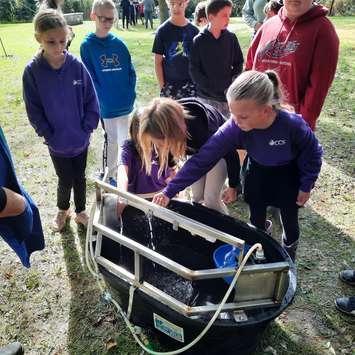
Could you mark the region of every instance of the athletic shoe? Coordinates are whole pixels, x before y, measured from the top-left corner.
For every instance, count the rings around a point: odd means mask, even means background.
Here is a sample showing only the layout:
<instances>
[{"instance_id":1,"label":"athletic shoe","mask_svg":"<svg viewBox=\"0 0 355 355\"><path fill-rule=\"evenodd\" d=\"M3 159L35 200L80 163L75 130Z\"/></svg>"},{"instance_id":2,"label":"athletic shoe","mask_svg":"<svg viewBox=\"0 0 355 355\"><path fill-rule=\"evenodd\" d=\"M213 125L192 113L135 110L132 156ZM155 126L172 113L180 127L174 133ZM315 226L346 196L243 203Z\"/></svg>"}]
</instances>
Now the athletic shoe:
<instances>
[{"instance_id":1,"label":"athletic shoe","mask_svg":"<svg viewBox=\"0 0 355 355\"><path fill-rule=\"evenodd\" d=\"M354 286L355 286L355 270L350 270L344 270L339 273L339 276L340 280L349 285Z\"/></svg>"},{"instance_id":2,"label":"athletic shoe","mask_svg":"<svg viewBox=\"0 0 355 355\"><path fill-rule=\"evenodd\" d=\"M347 297L337 298L335 301L335 305L338 310L347 315L355 317L355 296L351 296L353 297Z\"/></svg>"},{"instance_id":3,"label":"athletic shoe","mask_svg":"<svg viewBox=\"0 0 355 355\"><path fill-rule=\"evenodd\" d=\"M75 222L79 225L79 224L85 227L87 227L88 223L89 217L86 212L87 211L82 211L79 213L77 213L74 219Z\"/></svg>"},{"instance_id":4,"label":"athletic shoe","mask_svg":"<svg viewBox=\"0 0 355 355\"><path fill-rule=\"evenodd\" d=\"M67 222L71 217L71 214L70 209L66 209L68 210L58 210L57 214L52 223L52 230L56 232L61 232L65 226Z\"/></svg>"}]
</instances>

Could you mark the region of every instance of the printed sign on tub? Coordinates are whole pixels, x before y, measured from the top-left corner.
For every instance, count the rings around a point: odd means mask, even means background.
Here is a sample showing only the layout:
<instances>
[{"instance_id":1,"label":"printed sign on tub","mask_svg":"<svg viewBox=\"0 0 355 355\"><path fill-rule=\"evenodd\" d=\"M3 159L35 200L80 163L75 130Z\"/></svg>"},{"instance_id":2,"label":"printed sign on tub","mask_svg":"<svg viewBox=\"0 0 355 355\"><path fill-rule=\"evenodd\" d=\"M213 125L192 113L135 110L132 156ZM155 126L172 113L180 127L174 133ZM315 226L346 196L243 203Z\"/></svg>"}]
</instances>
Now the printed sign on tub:
<instances>
[{"instance_id":1,"label":"printed sign on tub","mask_svg":"<svg viewBox=\"0 0 355 355\"><path fill-rule=\"evenodd\" d=\"M184 329L172 323L160 316L154 313L153 312L154 324L155 328L159 330L165 334L180 342L184 342Z\"/></svg>"}]
</instances>

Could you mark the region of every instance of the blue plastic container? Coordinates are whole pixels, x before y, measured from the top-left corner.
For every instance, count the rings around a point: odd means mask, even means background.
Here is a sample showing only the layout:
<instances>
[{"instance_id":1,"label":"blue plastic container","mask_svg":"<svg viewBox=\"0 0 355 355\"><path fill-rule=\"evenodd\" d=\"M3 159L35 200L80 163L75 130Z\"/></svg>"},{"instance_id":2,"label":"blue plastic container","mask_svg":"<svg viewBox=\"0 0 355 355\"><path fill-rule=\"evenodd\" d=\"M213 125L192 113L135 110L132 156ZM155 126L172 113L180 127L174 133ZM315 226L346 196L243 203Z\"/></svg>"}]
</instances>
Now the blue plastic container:
<instances>
[{"instance_id":1,"label":"blue plastic container","mask_svg":"<svg viewBox=\"0 0 355 355\"><path fill-rule=\"evenodd\" d=\"M238 266L237 260L239 256L240 252L240 249L236 248L234 253L235 257L232 259L230 259L226 264L225 260L226 254L232 251L233 247L233 246L228 244L224 244L216 249L213 254L213 258L216 266L219 268L227 268L232 267L234 268ZM228 276L230 277L225 277L223 278L226 283L230 284L233 280L233 276ZM249 245L245 244L244 251L245 254L250 248Z\"/></svg>"}]
</instances>

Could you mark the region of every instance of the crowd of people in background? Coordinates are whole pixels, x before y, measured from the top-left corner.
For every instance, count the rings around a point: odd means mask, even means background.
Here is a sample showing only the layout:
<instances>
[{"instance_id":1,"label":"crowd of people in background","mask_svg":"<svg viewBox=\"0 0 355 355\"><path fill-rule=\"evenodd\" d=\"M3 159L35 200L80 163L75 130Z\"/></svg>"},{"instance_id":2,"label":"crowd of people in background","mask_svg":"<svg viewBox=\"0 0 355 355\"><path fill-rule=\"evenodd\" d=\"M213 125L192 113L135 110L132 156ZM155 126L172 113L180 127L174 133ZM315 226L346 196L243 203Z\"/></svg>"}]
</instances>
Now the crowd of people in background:
<instances>
[{"instance_id":1,"label":"crowd of people in background","mask_svg":"<svg viewBox=\"0 0 355 355\"><path fill-rule=\"evenodd\" d=\"M53 229L61 232L72 215L78 224L87 226L85 172L90 136L101 120L107 139L109 180L111 184L165 206L178 192L191 185L193 200L228 215L226 204L233 202L242 194L250 209L250 222L259 229L267 229L266 211L268 206L279 208L284 231L281 242L294 261L299 238L298 209L308 201L321 167L322 148L315 134L316 124L335 73L338 57L339 40L332 24L326 17L328 9L310 0L293 1L289 0L247 0L242 10L244 21L251 27L253 36L245 62L237 35L228 29L233 3L229 0L210 0L199 3L195 10L194 25L184 15L189 0L166 0L171 16L157 28L152 46L156 78L161 95L134 112L137 76L128 47L118 36L110 32L120 12L123 29L140 22L147 28L153 29L154 0L121 0L118 10L113 0L94 0L91 13L94 29L80 44L81 61L67 50L73 35L61 12L61 1L44 1L34 19L35 37L41 47L25 69L23 76L23 95L29 122L47 146L58 179L57 192L57 213L53 222ZM7 180L15 181L9 159L9 176L0 179L0 227L8 222L3 216L7 201L25 194L16 182L13 197L8 190ZM43 245L27 248L23 243L22 233L15 228L9 238L19 244L10 244L18 252L24 265L29 266L29 254ZM240 181L240 160L236 148L246 150L244 178ZM30 199L20 200L21 204L17 214L21 214L31 203ZM71 190L74 194L74 214L70 208ZM120 201L117 206L118 215L123 212L125 206ZM179 171L177 163L182 159L187 160ZM41 226L36 232L40 239ZM2 143L7 157L6 144ZM336 306L344 307L344 302Z\"/></svg>"}]
</instances>

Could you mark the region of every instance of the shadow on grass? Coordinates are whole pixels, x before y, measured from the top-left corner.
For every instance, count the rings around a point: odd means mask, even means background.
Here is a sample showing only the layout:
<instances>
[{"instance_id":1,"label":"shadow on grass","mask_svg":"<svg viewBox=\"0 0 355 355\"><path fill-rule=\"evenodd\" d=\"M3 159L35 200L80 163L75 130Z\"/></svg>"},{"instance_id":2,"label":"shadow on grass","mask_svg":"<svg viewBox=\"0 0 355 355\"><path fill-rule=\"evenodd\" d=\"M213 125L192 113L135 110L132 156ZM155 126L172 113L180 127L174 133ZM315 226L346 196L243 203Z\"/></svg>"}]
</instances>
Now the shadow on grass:
<instances>
[{"instance_id":1,"label":"shadow on grass","mask_svg":"<svg viewBox=\"0 0 355 355\"><path fill-rule=\"evenodd\" d=\"M294 302L275 322L271 323L264 334L257 351L257 355L274 353L281 354L318 354L331 353L331 347L338 353L351 354L351 346L355 329L355 323L353 319L339 313L334 306L335 299L344 295L354 295L354 290L338 280L338 274L342 269L354 267L355 255L355 243L352 236L348 235L310 208L302 208L299 218L301 233L297 259L297 290ZM248 222L248 209L246 203L239 202L233 206L232 215ZM279 221L270 214L269 218L273 219L273 236L276 240L281 241L281 227Z\"/></svg>"},{"instance_id":2,"label":"shadow on grass","mask_svg":"<svg viewBox=\"0 0 355 355\"><path fill-rule=\"evenodd\" d=\"M62 244L67 271L71 289L71 298L68 331L67 348L69 354L112 354L117 353L122 354L126 354L125 350L119 351L118 346L122 349L133 348L127 342L128 334L124 334L124 330L119 329L117 325L117 320L111 308L103 302L100 297L100 291L95 280L88 271L84 263L85 239L85 231L78 229L78 235L69 227L62 236ZM123 338L118 341L115 340L116 333L123 334ZM107 344L117 343L110 351L107 351ZM75 237L79 237L79 244L75 243ZM139 352L127 352L134 355ZM77 247L81 247L80 253Z\"/></svg>"}]
</instances>

